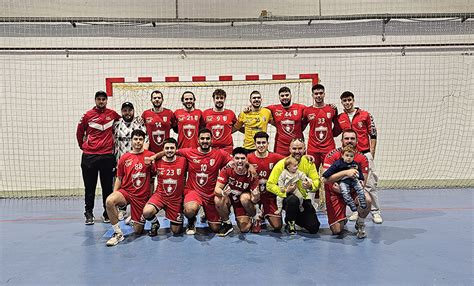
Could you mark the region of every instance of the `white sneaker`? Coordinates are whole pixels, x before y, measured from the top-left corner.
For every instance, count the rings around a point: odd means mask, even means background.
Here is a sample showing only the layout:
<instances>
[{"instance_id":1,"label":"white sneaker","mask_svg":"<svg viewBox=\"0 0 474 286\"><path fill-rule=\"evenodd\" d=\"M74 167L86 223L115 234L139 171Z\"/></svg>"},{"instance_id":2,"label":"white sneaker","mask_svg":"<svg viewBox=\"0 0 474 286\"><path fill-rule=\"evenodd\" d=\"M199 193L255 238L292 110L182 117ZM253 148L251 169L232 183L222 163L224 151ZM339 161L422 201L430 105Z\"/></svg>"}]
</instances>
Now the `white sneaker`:
<instances>
[{"instance_id":1,"label":"white sneaker","mask_svg":"<svg viewBox=\"0 0 474 286\"><path fill-rule=\"evenodd\" d=\"M354 211L348 219L350 220L348 221L356 221L358 218L358 213L356 210L355 213Z\"/></svg>"},{"instance_id":2,"label":"white sneaker","mask_svg":"<svg viewBox=\"0 0 474 286\"><path fill-rule=\"evenodd\" d=\"M356 230L356 234L357 238L362 239L366 237L367 237L367 235L365 231L365 224L363 223L358 223L358 221L355 225Z\"/></svg>"},{"instance_id":3,"label":"white sneaker","mask_svg":"<svg viewBox=\"0 0 474 286\"><path fill-rule=\"evenodd\" d=\"M383 222L383 220L380 214L381 213L375 212L377 213L372 213L372 219L374 223L378 224L382 224Z\"/></svg>"},{"instance_id":4,"label":"white sneaker","mask_svg":"<svg viewBox=\"0 0 474 286\"><path fill-rule=\"evenodd\" d=\"M124 238L123 234L119 233L114 233L113 235L106 243L107 246L114 246L118 244L120 242L124 240Z\"/></svg>"}]
</instances>

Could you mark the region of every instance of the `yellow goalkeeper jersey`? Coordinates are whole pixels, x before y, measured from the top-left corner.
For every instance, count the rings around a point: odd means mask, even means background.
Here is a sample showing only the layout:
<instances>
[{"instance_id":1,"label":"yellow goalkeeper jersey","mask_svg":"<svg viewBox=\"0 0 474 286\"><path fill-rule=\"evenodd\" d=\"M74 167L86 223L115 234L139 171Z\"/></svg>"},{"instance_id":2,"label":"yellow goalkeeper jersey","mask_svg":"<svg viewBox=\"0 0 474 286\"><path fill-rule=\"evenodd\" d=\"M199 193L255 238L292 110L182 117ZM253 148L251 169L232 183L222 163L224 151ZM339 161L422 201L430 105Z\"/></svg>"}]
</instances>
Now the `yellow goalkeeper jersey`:
<instances>
[{"instance_id":1,"label":"yellow goalkeeper jersey","mask_svg":"<svg viewBox=\"0 0 474 286\"><path fill-rule=\"evenodd\" d=\"M253 137L257 132L262 131L266 132L268 124L272 119L272 115L270 110L266 108L261 108L259 111L241 112L238 117L238 120L235 126L236 129L240 129L244 125L244 142L243 147L247 149L256 149Z\"/></svg>"}]
</instances>

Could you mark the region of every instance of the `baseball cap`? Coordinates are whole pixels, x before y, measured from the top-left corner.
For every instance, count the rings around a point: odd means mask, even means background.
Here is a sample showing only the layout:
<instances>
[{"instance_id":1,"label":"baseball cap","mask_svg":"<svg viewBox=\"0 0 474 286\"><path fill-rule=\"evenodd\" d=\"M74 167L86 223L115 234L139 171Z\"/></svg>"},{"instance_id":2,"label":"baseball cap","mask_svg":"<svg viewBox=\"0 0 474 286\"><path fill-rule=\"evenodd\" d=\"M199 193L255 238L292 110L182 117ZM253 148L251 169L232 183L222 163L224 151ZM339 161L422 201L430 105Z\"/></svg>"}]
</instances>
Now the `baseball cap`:
<instances>
[{"instance_id":1,"label":"baseball cap","mask_svg":"<svg viewBox=\"0 0 474 286\"><path fill-rule=\"evenodd\" d=\"M132 103L130 102L124 102L122 105L121 109L127 108L128 107L132 109L134 109L134 107Z\"/></svg>"},{"instance_id":2,"label":"baseball cap","mask_svg":"<svg viewBox=\"0 0 474 286\"><path fill-rule=\"evenodd\" d=\"M97 91L95 95L95 98L102 97L108 98L107 97L107 96L106 92L99 90L101 91Z\"/></svg>"}]
</instances>

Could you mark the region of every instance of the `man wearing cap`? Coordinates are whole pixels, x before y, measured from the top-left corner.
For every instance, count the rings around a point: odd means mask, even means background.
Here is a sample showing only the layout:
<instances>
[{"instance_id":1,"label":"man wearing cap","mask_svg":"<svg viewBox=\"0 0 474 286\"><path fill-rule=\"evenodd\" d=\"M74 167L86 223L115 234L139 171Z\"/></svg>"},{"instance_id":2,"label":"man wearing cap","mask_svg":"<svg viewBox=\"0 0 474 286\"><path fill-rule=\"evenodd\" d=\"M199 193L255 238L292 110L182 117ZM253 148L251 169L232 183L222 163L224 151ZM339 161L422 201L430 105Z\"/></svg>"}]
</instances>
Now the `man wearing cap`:
<instances>
[{"instance_id":1,"label":"man wearing cap","mask_svg":"<svg viewBox=\"0 0 474 286\"><path fill-rule=\"evenodd\" d=\"M104 211L103 218L103 222L109 222L108 216L105 210L105 202L108 195L112 193L113 187L113 169L115 166L115 158L113 152L114 147L113 130L113 123L120 118L119 114L113 110L107 108L107 94L103 91L98 91L95 95L95 106L83 115L77 127L76 136L79 147L83 152L81 162L82 173L85 189L85 224L90 225L94 224L94 217L93 212L96 188L98 175L100 175Z\"/></svg>"},{"instance_id":2,"label":"man wearing cap","mask_svg":"<svg viewBox=\"0 0 474 286\"><path fill-rule=\"evenodd\" d=\"M131 135L133 131L139 129L146 133L146 128L143 120L140 116L134 117L134 105L130 102L125 102L122 104L121 111L122 117L118 120L114 122L113 128L114 132L114 138L115 144L114 153L116 158L116 162L118 162L121 156L127 152L130 152L132 148ZM126 206L120 208L119 215L119 220L123 220L126 213ZM148 144L148 136L145 136L144 143Z\"/></svg>"}]
</instances>

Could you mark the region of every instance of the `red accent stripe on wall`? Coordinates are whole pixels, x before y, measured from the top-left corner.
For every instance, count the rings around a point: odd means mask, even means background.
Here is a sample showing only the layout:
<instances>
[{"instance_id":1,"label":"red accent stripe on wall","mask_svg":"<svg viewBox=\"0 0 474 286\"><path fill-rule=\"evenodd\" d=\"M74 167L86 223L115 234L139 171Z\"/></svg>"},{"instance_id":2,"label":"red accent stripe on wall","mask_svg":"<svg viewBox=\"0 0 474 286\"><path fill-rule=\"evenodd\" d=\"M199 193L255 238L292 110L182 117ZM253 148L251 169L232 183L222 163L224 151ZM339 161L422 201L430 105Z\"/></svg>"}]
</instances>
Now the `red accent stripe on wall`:
<instances>
[{"instance_id":1,"label":"red accent stripe on wall","mask_svg":"<svg viewBox=\"0 0 474 286\"><path fill-rule=\"evenodd\" d=\"M221 75L223 76L219 76L219 81L232 81L233 79L234 78L230 75Z\"/></svg>"},{"instance_id":2,"label":"red accent stripe on wall","mask_svg":"<svg viewBox=\"0 0 474 286\"><path fill-rule=\"evenodd\" d=\"M285 80L286 78L286 74L274 74L273 76L272 74L272 79L275 80Z\"/></svg>"},{"instance_id":3,"label":"red accent stripe on wall","mask_svg":"<svg viewBox=\"0 0 474 286\"><path fill-rule=\"evenodd\" d=\"M152 82L152 77L138 77L138 82Z\"/></svg>"},{"instance_id":4,"label":"red accent stripe on wall","mask_svg":"<svg viewBox=\"0 0 474 286\"><path fill-rule=\"evenodd\" d=\"M113 96L113 83L123 83L125 82L125 78L121 77L120 78L116 77L117 78L106 78L106 92L108 96Z\"/></svg>"},{"instance_id":5,"label":"red accent stripe on wall","mask_svg":"<svg viewBox=\"0 0 474 286\"><path fill-rule=\"evenodd\" d=\"M258 75L246 75L245 79L248 80L259 80L260 76Z\"/></svg>"},{"instance_id":6,"label":"red accent stripe on wall","mask_svg":"<svg viewBox=\"0 0 474 286\"><path fill-rule=\"evenodd\" d=\"M300 79L312 79L312 84L314 85L318 83L319 83L319 81L318 74L301 74L299 75Z\"/></svg>"},{"instance_id":7,"label":"red accent stripe on wall","mask_svg":"<svg viewBox=\"0 0 474 286\"><path fill-rule=\"evenodd\" d=\"M193 82L199 82L206 81L206 76L193 76L192 79Z\"/></svg>"},{"instance_id":8,"label":"red accent stripe on wall","mask_svg":"<svg viewBox=\"0 0 474 286\"><path fill-rule=\"evenodd\" d=\"M165 77L165 82L179 82L179 77L177 76L168 76L170 77Z\"/></svg>"}]
</instances>

